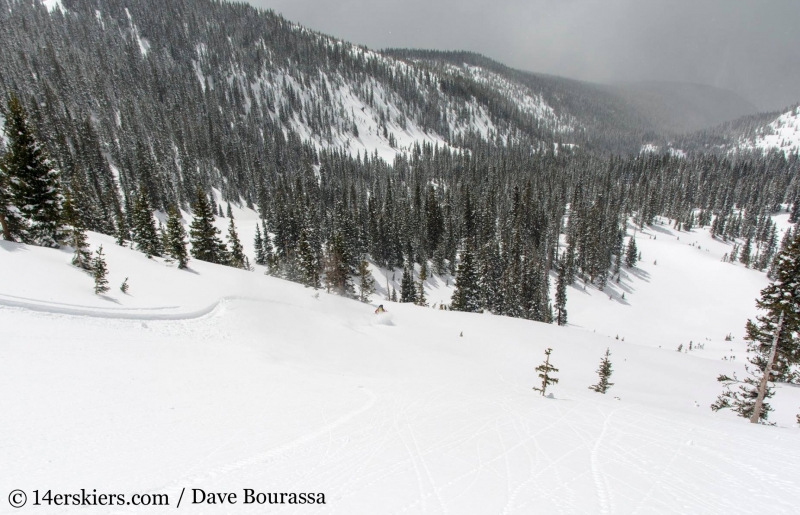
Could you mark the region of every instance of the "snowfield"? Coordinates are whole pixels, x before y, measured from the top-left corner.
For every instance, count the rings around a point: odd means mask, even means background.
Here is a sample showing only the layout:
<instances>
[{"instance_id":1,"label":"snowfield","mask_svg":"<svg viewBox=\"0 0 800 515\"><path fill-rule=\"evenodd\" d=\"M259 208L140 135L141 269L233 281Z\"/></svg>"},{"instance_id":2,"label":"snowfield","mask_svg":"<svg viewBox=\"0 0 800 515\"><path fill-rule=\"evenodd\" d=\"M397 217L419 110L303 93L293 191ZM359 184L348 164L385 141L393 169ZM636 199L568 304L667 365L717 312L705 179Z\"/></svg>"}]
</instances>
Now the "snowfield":
<instances>
[{"instance_id":1,"label":"snowfield","mask_svg":"<svg viewBox=\"0 0 800 515\"><path fill-rule=\"evenodd\" d=\"M764 274L719 261L728 246L710 240L705 230L680 234L660 225L637 236L643 264L604 292L590 286L569 288L570 328L483 314L467 314L386 302L377 294L370 306L263 275L194 261L186 271L113 244L111 237L90 233L91 246L104 245L112 290L105 296L93 295L91 277L69 265L71 252L0 242L0 513L164 513L174 509L184 488L180 511L187 513L490 514L796 514L800 490L800 433L793 419L800 410L800 389L779 385L772 418L777 427L755 426L729 413L712 413L708 406L721 391L717 374L743 371L745 345L741 337L746 318L756 316L754 300L766 282ZM34 490L78 494L82 488L99 493L168 494L170 507L30 507ZM325 505L244 505L244 491L325 493ZM549 388L550 399L531 389L540 382L534 371L549 346L560 383ZM597 381L596 369L606 348L610 346L614 385L606 396L587 389ZM237 504L192 504L193 489L238 495ZM255 216L235 209L238 231L245 243L252 239ZM448 301L446 280L430 279L428 302ZM28 493L29 505L18 512L5 499L16 488ZM676 346L704 342L704 350L678 353ZM373 315L376 303L384 303L390 314ZM127 276L131 289L126 296L117 287Z\"/></svg>"}]
</instances>

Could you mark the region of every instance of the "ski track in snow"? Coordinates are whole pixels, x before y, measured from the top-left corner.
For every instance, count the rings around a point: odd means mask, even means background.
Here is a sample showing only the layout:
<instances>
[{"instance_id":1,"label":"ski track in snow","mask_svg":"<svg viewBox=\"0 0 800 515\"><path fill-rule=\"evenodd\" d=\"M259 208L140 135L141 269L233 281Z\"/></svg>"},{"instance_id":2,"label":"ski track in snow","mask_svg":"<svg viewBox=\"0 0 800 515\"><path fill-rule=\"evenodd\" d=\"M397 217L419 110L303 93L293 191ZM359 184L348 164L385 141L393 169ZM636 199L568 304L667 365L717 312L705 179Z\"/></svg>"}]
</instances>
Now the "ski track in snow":
<instances>
[{"instance_id":1,"label":"ski track in snow","mask_svg":"<svg viewBox=\"0 0 800 515\"><path fill-rule=\"evenodd\" d=\"M135 298L116 294L120 307L102 307L105 301L92 295L89 283L78 282L83 296L50 279L33 286L6 274L0 301L0 410L20 417L0 419L0 476L36 482L9 487L71 489L78 483L140 493L169 493L173 506L182 488L203 488L206 492L263 491L326 492L325 506L268 506L269 513L388 514L687 514L730 515L764 509L776 514L792 514L800 494L800 441L796 429L757 427L725 414L711 414L706 406L720 390L714 379L719 371L739 370L742 365L643 344L614 341L615 326L609 323L602 336L601 315L630 312L649 295L655 299L684 253L713 269L751 275L704 252L659 233L659 240L643 238L642 248L659 261L647 283L636 283L629 306L573 295L574 311L585 317L597 306L598 333L485 315L472 315L387 303L390 314L377 318L368 306L256 274L198 263L197 274L179 272L125 249L108 246L111 273L134 278ZM530 390L545 347L553 346L560 379L552 400ZM615 367L614 386L608 396L588 392L600 355L610 345ZM64 273L66 256L46 249L30 249L33 258L43 256L41 275ZM188 506L186 496L180 509L198 514L249 511L243 506ZM794 411L800 400L797 389L783 388L775 399ZM116 513L159 511L146 507L121 507ZM10 252L0 259L17 259L23 254ZM87 509L86 513L109 513L113 509ZM648 324L640 308L637 323ZM704 409L688 408L696 399ZM704 273L689 277L698 284ZM692 295L704 294L700 283Z\"/></svg>"}]
</instances>

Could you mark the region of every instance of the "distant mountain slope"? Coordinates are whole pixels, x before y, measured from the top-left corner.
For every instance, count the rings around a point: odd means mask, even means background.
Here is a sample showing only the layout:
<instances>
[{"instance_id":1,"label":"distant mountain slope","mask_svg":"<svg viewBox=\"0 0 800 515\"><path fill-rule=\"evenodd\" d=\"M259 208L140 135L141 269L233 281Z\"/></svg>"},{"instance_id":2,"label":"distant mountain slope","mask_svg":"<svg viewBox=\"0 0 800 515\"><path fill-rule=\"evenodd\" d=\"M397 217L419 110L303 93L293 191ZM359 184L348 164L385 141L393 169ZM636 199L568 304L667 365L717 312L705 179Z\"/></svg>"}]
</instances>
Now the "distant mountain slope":
<instances>
[{"instance_id":1,"label":"distant mountain slope","mask_svg":"<svg viewBox=\"0 0 800 515\"><path fill-rule=\"evenodd\" d=\"M768 124L759 128L747 138L742 139L738 142L738 146L743 149L754 148L767 151L775 149L782 151L787 154L796 154L800 153L800 104L784 113Z\"/></svg>"},{"instance_id":2,"label":"distant mountain slope","mask_svg":"<svg viewBox=\"0 0 800 515\"><path fill-rule=\"evenodd\" d=\"M647 114L655 125L665 132L680 133L695 131L715 126L728 121L757 113L758 109L750 102L733 92L705 85L675 82L637 82L613 85L613 89L630 102L640 111Z\"/></svg>"},{"instance_id":3,"label":"distant mountain slope","mask_svg":"<svg viewBox=\"0 0 800 515\"><path fill-rule=\"evenodd\" d=\"M720 152L724 153L743 152L760 152L781 151L788 157L800 154L800 104L782 111L755 114L724 123L712 128L706 129L682 136L673 143L675 147L694 152Z\"/></svg>"},{"instance_id":4,"label":"distant mountain slope","mask_svg":"<svg viewBox=\"0 0 800 515\"><path fill-rule=\"evenodd\" d=\"M578 129L573 141L584 146L617 152L638 152L642 142L660 132L653 121L610 87L556 76L521 71L509 67L476 53L459 51L453 52L411 49L387 49L384 54L417 63L426 63L436 70L462 68L462 75L469 76L474 68L479 68L529 90L533 95L538 95L559 114L576 119Z\"/></svg>"},{"instance_id":5,"label":"distant mountain slope","mask_svg":"<svg viewBox=\"0 0 800 515\"><path fill-rule=\"evenodd\" d=\"M596 149L637 151L641 142L655 137L679 134L716 126L724 122L755 113L757 109L753 104L730 91L703 85L673 82L644 82L603 85L513 69L479 54L468 52L450 52L410 49L388 49L383 54L418 62L427 62L436 69L446 69L444 63L461 70L463 76L474 76L475 69L492 74L519 88L528 90L530 95L537 95L563 117L574 120L576 141Z\"/></svg>"}]
</instances>

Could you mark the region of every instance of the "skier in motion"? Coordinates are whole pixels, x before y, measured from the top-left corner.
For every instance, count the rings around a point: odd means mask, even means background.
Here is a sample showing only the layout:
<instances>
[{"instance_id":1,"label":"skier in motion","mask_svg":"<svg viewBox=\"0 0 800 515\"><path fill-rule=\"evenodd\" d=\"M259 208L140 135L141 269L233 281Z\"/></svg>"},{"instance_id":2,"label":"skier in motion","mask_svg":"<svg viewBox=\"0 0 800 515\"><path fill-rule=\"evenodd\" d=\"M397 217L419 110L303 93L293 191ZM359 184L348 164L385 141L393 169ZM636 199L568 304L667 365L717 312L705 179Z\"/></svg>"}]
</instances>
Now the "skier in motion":
<instances>
[{"instance_id":1,"label":"skier in motion","mask_svg":"<svg viewBox=\"0 0 800 515\"><path fill-rule=\"evenodd\" d=\"M375 311L375 314L379 314L387 312L386 311L383 306L382 304L378 306Z\"/></svg>"}]
</instances>

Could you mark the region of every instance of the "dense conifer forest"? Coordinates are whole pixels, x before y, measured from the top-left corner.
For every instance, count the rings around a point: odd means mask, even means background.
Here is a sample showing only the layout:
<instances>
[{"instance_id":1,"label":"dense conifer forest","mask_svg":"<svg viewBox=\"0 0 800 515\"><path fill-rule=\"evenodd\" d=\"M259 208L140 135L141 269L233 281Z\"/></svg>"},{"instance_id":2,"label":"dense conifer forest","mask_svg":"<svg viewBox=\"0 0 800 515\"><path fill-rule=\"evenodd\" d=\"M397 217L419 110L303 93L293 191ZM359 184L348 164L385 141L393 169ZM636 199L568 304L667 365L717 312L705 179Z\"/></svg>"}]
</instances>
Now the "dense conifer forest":
<instances>
[{"instance_id":1,"label":"dense conifer forest","mask_svg":"<svg viewBox=\"0 0 800 515\"><path fill-rule=\"evenodd\" d=\"M579 279L602 288L638 260L633 236L636 227L668 221L680 228L707 227L717 238L747 240L731 259L747 259L747 265L768 272L781 245L770 215L799 202L798 159L784 154L638 154L647 128L613 96L572 80L528 78L509 89L506 76L485 80L410 51L371 52L304 29L273 14L241 4L183 0L169 2L68 0L51 12L39 4L0 0L0 31L5 47L0 59L0 91L7 100L4 113L8 121L22 112L50 161L45 174L57 172L71 222L64 226L116 235L120 245L129 242L149 256L166 255L187 266L186 236L190 236L192 258L250 269L250 258L273 275L354 297L353 279L366 257L381 267L406 271L401 300L419 302L414 266L455 277L457 288L451 309L482 311L562 324L567 322L565 287ZM437 136L439 143L413 143L388 163L375 154L349 152L343 142L360 136L352 98L376 117L377 135L393 147L396 133L412 127ZM256 208L264 222L256 235L238 235L232 216L225 242L210 222L226 213L211 193L219 189L224 202ZM19 221L18 239L46 245L68 240L53 228L45 238L34 234L37 223L13 193L2 195L7 220ZM539 111L519 107L520 91L552 108ZM5 161L17 160L17 135L6 132ZM256 256L243 256L240 239L256 237ZM153 210L171 213L167 229L155 227ZM180 209L193 215L189 234L180 226ZM15 185L12 168L5 167L1 187ZM557 292L550 292L550 275L557 275ZM483 61L467 54L470 67Z\"/></svg>"}]
</instances>

